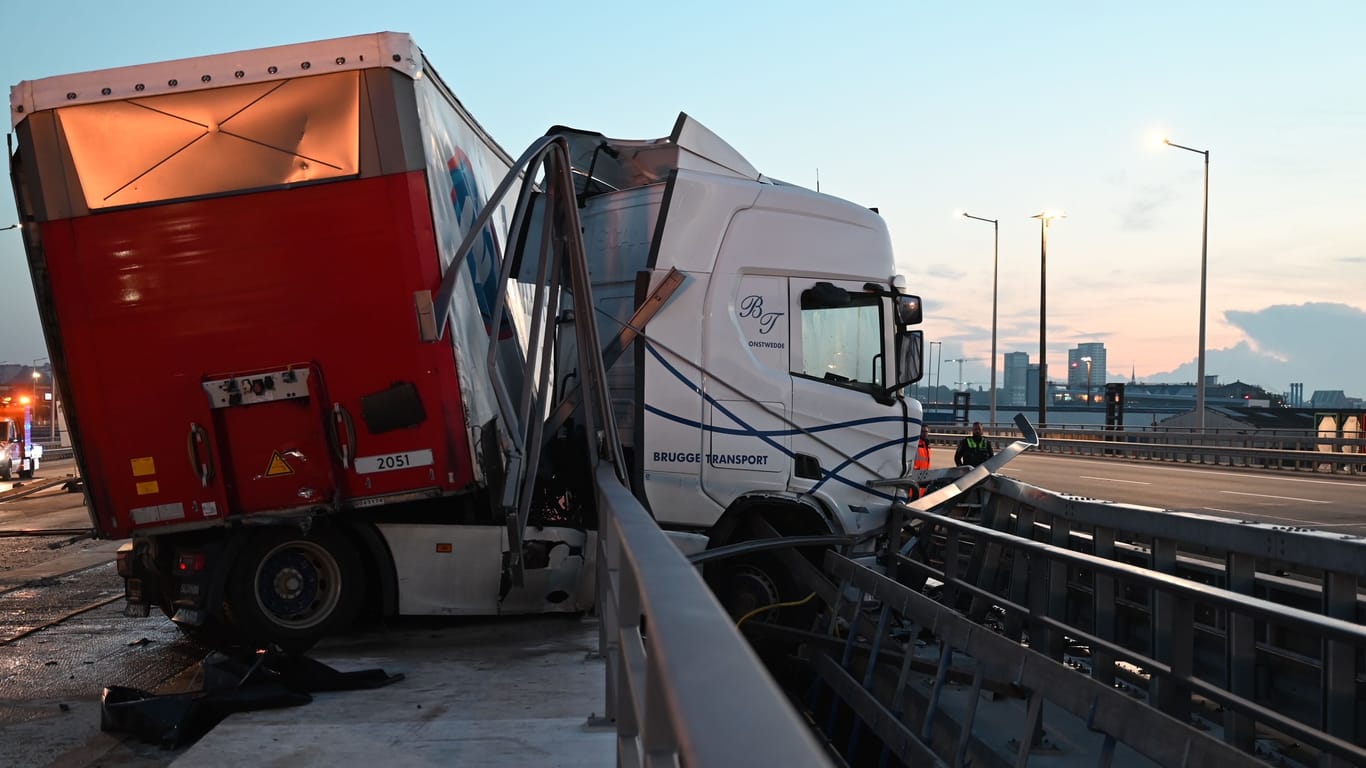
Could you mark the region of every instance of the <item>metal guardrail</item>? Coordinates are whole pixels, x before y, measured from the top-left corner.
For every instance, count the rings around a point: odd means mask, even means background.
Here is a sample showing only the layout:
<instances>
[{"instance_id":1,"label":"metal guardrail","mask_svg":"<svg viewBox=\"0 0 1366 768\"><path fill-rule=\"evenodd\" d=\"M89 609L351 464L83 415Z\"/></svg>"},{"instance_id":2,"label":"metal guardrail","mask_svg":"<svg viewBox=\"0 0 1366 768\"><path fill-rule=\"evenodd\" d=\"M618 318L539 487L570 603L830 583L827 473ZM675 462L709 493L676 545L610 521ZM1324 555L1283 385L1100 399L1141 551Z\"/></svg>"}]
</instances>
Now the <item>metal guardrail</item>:
<instances>
[{"instance_id":1,"label":"metal guardrail","mask_svg":"<svg viewBox=\"0 0 1366 768\"><path fill-rule=\"evenodd\" d=\"M1171 719L1172 727L1102 731L1153 757L1176 741L1195 715L1229 746L1251 756L1269 738L1321 765L1366 765L1366 629L1359 585L1366 582L1366 542L1360 538L1070 498L996 475L983 486L978 522L907 509L905 514L921 520L917 535L919 558L898 557L890 574L912 584L930 579L943 584L938 604L960 619L995 622L994 631L966 635L937 633L950 646L988 648L983 634L1027 643L1031 651L1081 669L1087 676L1042 693L1054 703L1081 695L1094 681L1106 689L1119 684ZM1093 698L1092 724L1105 712L1119 728L1132 714L1115 720L1113 705ZM977 664L996 664L978 654L972 651Z\"/></svg>"},{"instance_id":2,"label":"metal guardrail","mask_svg":"<svg viewBox=\"0 0 1366 768\"><path fill-rule=\"evenodd\" d=\"M618 737L618 765L773 766L813 766L830 764L824 750L765 669L699 574L604 462L596 471L596 489L601 522L597 558L601 649L607 661L607 718L616 721Z\"/></svg>"},{"instance_id":3,"label":"metal guardrail","mask_svg":"<svg viewBox=\"0 0 1366 768\"><path fill-rule=\"evenodd\" d=\"M1173 430L1112 430L1093 425L1077 425L1041 429L1039 451L1095 457L1188 463L1218 466L1353 475L1366 475L1366 440L1354 438L1320 437L1312 433L1290 430L1259 432L1209 431L1205 433ZM952 445L968 431L964 428L934 425L931 439ZM1008 437L1010 432L987 431L994 440Z\"/></svg>"}]
</instances>

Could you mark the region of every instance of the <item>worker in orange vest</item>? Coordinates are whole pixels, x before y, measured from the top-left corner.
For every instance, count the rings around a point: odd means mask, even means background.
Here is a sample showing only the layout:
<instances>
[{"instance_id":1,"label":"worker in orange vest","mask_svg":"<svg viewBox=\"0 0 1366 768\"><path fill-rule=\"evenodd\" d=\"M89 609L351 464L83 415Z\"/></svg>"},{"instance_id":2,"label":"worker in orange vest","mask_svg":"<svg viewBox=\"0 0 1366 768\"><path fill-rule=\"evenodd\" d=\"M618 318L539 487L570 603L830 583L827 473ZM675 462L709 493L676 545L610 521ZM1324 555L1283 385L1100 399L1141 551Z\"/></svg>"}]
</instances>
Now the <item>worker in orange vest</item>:
<instances>
[{"instance_id":1,"label":"worker in orange vest","mask_svg":"<svg viewBox=\"0 0 1366 768\"><path fill-rule=\"evenodd\" d=\"M918 441L916 455L912 466L912 470L930 470L931 460L930 446L928 440L928 433L922 428ZM924 495L926 489L924 484L910 486L907 490L909 501L914 501Z\"/></svg>"},{"instance_id":2,"label":"worker in orange vest","mask_svg":"<svg viewBox=\"0 0 1366 768\"><path fill-rule=\"evenodd\" d=\"M919 438L916 457L913 463L913 470L929 470L931 463L931 459L930 446L928 440L927 431L922 428Z\"/></svg>"}]
</instances>

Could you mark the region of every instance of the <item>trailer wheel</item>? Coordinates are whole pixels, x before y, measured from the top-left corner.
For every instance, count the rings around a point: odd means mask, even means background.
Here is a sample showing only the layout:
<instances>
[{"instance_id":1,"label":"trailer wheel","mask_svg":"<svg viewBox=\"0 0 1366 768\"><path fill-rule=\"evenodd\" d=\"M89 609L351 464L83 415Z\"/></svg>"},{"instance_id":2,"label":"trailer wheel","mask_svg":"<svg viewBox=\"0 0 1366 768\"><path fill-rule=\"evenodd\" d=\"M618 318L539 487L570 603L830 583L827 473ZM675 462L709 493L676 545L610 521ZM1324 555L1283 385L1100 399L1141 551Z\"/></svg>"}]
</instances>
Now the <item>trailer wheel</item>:
<instances>
[{"instance_id":1,"label":"trailer wheel","mask_svg":"<svg viewBox=\"0 0 1366 768\"><path fill-rule=\"evenodd\" d=\"M332 528L317 528L307 534L291 529L262 529L253 533L229 579L228 596L232 622L242 633L245 640L258 646L273 644L288 652L298 653L306 650L323 637L347 628L360 612L363 594L362 567L356 548L347 538Z\"/></svg>"}]
</instances>

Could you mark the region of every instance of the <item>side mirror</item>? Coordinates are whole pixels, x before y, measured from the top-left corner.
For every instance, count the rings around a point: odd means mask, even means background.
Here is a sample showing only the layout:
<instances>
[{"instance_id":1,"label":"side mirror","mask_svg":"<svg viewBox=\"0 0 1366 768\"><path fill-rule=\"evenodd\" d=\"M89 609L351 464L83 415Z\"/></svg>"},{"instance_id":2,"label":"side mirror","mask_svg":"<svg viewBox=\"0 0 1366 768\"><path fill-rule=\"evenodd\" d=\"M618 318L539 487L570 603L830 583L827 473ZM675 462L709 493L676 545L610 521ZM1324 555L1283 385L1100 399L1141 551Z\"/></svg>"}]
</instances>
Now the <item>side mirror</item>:
<instances>
[{"instance_id":1,"label":"side mirror","mask_svg":"<svg viewBox=\"0 0 1366 768\"><path fill-rule=\"evenodd\" d=\"M890 393L920 380L923 376L923 353L924 343L922 331L918 330L897 334L896 339L897 366L896 371L896 383L885 391Z\"/></svg>"}]
</instances>

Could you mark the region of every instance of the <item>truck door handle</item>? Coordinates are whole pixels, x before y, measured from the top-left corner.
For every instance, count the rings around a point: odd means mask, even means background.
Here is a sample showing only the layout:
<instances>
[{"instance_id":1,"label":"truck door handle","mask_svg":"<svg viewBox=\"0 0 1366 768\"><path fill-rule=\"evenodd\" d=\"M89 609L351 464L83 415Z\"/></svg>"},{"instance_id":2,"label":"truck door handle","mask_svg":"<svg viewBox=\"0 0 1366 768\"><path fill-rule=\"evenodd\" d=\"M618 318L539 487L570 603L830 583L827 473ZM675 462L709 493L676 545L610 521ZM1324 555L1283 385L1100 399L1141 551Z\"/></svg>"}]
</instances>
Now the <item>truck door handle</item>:
<instances>
[{"instance_id":1,"label":"truck door handle","mask_svg":"<svg viewBox=\"0 0 1366 768\"><path fill-rule=\"evenodd\" d=\"M192 469L198 477L203 487L208 487L214 476L213 453L206 429L192 421L187 438L187 452Z\"/></svg>"},{"instance_id":2,"label":"truck door handle","mask_svg":"<svg viewBox=\"0 0 1366 768\"><path fill-rule=\"evenodd\" d=\"M343 469L349 468L354 454L355 430L353 421L348 411L339 403L334 402L332 416L332 428L337 455Z\"/></svg>"}]
</instances>

